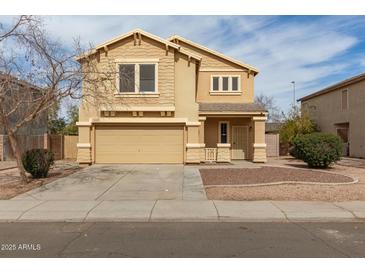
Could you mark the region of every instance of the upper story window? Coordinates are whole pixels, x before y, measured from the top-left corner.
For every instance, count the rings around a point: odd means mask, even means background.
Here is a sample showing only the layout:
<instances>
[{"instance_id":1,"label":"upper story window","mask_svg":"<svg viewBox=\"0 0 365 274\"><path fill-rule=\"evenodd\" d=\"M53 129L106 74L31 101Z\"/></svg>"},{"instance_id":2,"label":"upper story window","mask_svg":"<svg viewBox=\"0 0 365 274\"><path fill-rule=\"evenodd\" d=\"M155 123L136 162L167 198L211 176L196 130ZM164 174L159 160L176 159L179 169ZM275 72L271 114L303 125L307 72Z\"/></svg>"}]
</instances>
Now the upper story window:
<instances>
[{"instance_id":1,"label":"upper story window","mask_svg":"<svg viewBox=\"0 0 365 274\"><path fill-rule=\"evenodd\" d=\"M122 93L158 93L158 88L157 81L158 83L157 74L157 63L144 62L142 63L123 63L118 65L119 73L119 80L118 78L119 92Z\"/></svg>"},{"instance_id":2,"label":"upper story window","mask_svg":"<svg viewBox=\"0 0 365 274\"><path fill-rule=\"evenodd\" d=\"M348 89L344 90L341 93L341 107L343 111L347 110L349 106L348 97Z\"/></svg>"},{"instance_id":3,"label":"upper story window","mask_svg":"<svg viewBox=\"0 0 365 274\"><path fill-rule=\"evenodd\" d=\"M210 91L213 92L241 92L240 78L242 78L238 75L225 75L223 76L211 76L211 86Z\"/></svg>"}]
</instances>

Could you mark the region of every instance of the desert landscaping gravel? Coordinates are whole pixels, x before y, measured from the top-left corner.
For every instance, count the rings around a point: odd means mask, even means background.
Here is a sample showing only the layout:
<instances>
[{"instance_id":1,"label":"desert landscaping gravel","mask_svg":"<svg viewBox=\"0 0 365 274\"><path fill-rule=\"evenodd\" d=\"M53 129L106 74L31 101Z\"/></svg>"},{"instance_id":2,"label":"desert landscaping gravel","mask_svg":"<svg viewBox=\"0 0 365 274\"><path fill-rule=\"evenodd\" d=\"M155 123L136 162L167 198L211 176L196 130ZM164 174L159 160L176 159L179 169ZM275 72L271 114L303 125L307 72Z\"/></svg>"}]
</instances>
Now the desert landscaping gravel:
<instances>
[{"instance_id":1,"label":"desert landscaping gravel","mask_svg":"<svg viewBox=\"0 0 365 274\"><path fill-rule=\"evenodd\" d=\"M325 201L329 202L348 201L365 201L365 160L358 159L354 160L349 158L341 161L337 164L331 167L329 171L345 175L350 175L359 179L359 183L346 185L310 185L290 184L266 186L236 187L232 186L226 187L212 187L206 188L206 192L208 199L215 200L243 200L247 201L254 200L279 200L302 201ZM286 167L300 167L307 170L306 164L300 161L290 157L282 157L275 159L269 157L268 165L274 165Z\"/></svg>"},{"instance_id":2,"label":"desert landscaping gravel","mask_svg":"<svg viewBox=\"0 0 365 274\"><path fill-rule=\"evenodd\" d=\"M200 169L200 171L204 185L225 185L248 184L260 184L287 181L313 182L326 183L336 183L353 182L352 178L346 176L334 174L326 172L315 171L295 168L273 167L266 166L259 168L244 168L236 169L238 168L227 169L229 168L221 169Z\"/></svg>"}]
</instances>

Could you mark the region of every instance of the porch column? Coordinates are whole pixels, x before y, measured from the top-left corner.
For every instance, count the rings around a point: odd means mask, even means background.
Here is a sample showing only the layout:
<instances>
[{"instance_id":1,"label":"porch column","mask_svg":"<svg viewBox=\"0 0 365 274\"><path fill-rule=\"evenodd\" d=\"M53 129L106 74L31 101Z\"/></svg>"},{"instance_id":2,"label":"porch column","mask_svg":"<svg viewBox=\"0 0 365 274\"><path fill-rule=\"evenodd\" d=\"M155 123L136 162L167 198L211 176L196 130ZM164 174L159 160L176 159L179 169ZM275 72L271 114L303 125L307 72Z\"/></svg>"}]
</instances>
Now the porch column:
<instances>
[{"instance_id":1,"label":"porch column","mask_svg":"<svg viewBox=\"0 0 365 274\"><path fill-rule=\"evenodd\" d=\"M199 122L186 122L187 132L186 156L186 163L200 163L201 153L201 149L203 148L199 142L199 130L201 123Z\"/></svg>"},{"instance_id":2,"label":"porch column","mask_svg":"<svg viewBox=\"0 0 365 274\"><path fill-rule=\"evenodd\" d=\"M253 126L253 132L254 136L253 145L253 162L265 162L267 161L266 154L265 131L265 121L267 120L267 116L255 116L252 118Z\"/></svg>"},{"instance_id":3,"label":"porch column","mask_svg":"<svg viewBox=\"0 0 365 274\"><path fill-rule=\"evenodd\" d=\"M206 117L199 117L200 126L199 127L199 142L201 147L200 150L200 162L204 162L206 160L205 157L205 125Z\"/></svg>"},{"instance_id":4,"label":"porch column","mask_svg":"<svg viewBox=\"0 0 365 274\"><path fill-rule=\"evenodd\" d=\"M82 165L89 165L92 163L91 152L92 149L91 144L91 129L92 123L90 122L77 122L76 124L78 127L79 134L77 146L77 162Z\"/></svg>"}]
</instances>

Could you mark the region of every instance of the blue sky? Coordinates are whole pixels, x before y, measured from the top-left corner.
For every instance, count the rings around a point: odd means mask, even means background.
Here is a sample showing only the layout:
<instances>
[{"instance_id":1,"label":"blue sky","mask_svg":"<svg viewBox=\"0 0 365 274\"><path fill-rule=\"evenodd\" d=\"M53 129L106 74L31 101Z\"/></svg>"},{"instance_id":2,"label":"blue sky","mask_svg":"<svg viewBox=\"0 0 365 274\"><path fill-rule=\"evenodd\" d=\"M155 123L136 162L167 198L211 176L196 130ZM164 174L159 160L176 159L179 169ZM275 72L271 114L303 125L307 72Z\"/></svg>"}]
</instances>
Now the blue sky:
<instances>
[{"instance_id":1,"label":"blue sky","mask_svg":"<svg viewBox=\"0 0 365 274\"><path fill-rule=\"evenodd\" d=\"M283 110L287 110L289 105L292 101L292 86L291 81L296 81L297 98L313 92L328 85L365 71L365 16L352 17L348 16L45 16L45 25L51 35L60 39L67 45L71 45L73 37L80 37L82 42L97 44L135 28L140 28L165 38L174 34L178 34L215 50L259 68L260 72L255 81L255 93L274 96L277 103Z\"/></svg>"}]
</instances>

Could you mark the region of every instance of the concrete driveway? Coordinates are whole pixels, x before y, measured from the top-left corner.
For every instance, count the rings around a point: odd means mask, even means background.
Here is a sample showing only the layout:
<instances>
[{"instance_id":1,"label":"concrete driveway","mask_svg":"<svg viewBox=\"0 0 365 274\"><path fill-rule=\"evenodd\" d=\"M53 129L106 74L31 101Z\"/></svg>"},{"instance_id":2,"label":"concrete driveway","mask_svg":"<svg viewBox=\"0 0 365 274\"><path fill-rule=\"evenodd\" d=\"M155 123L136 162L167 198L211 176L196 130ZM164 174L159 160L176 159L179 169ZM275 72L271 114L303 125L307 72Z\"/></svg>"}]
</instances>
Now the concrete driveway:
<instances>
[{"instance_id":1,"label":"concrete driveway","mask_svg":"<svg viewBox=\"0 0 365 274\"><path fill-rule=\"evenodd\" d=\"M185 199L194 200L207 200L198 169L194 167L185 167L182 165L141 165L93 165L69 176L55 181L42 187L18 196L13 199L18 200L32 200L32 199L44 201L52 200L95 201L143 200L181 200Z\"/></svg>"}]
</instances>

